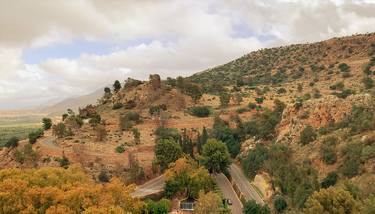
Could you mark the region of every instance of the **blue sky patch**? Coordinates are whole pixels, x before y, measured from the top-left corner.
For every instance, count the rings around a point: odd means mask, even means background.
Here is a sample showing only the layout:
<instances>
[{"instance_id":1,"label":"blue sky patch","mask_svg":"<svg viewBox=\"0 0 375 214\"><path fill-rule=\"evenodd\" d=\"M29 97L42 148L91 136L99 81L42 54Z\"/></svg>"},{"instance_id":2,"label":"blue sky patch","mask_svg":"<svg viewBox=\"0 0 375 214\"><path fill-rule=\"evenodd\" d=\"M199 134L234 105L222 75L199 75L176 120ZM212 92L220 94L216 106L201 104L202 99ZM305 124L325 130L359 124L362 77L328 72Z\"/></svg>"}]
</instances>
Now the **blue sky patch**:
<instances>
[{"instance_id":1,"label":"blue sky patch","mask_svg":"<svg viewBox=\"0 0 375 214\"><path fill-rule=\"evenodd\" d=\"M61 43L39 48L30 48L23 51L22 58L26 64L38 64L43 61L47 59L65 58L68 59L75 59L79 58L83 54L89 54L104 55L109 54L117 50L125 49L129 47L138 45L143 43L148 44L152 42L152 39L146 38L131 40L122 44L118 44L104 41L92 40L88 40L80 39L74 40L68 43Z\"/></svg>"}]
</instances>

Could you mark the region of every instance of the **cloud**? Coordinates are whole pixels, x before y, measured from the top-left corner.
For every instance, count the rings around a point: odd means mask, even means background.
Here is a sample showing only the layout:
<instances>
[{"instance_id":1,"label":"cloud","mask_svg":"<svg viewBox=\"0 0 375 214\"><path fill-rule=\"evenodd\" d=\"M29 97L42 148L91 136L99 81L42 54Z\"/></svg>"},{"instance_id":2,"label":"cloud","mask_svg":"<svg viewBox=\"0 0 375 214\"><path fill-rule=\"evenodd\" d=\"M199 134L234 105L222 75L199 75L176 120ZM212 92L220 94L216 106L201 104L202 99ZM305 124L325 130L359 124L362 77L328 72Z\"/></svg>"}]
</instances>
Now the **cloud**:
<instances>
[{"instance_id":1,"label":"cloud","mask_svg":"<svg viewBox=\"0 0 375 214\"><path fill-rule=\"evenodd\" d=\"M213 0L197 1L163 0L159 1L139 0L127 0L123 1L111 0L83 0L67 1L63 0L49 1L38 0L32 1L9 1L0 1L0 108L19 107L28 107L41 104L45 102L88 93L116 80L122 80L131 77L146 79L150 73L158 73L165 77L169 76L188 75L227 62L251 51L264 47L294 43L319 41L330 37L375 31L375 4L370 1L329 1L325 0L307 1L285 0L246 1L240 0L217 1ZM76 49L93 50L93 52L71 53L67 56L64 50L77 42L86 41L83 48ZM61 47L61 56L54 58L37 53L41 46L47 54L50 47L52 54ZM34 54L38 64L27 64L23 58L25 52ZM99 48L103 42L112 46L103 52L96 52L97 48L90 48L90 44Z\"/></svg>"}]
</instances>

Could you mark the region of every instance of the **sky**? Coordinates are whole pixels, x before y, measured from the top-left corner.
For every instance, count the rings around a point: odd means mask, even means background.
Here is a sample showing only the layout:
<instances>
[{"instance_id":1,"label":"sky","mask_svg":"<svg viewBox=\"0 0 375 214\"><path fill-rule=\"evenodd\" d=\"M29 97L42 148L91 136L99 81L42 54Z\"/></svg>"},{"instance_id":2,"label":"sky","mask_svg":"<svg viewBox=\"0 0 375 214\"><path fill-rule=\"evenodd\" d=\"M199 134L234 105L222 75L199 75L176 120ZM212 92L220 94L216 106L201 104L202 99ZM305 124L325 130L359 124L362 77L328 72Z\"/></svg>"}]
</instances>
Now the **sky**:
<instances>
[{"instance_id":1,"label":"sky","mask_svg":"<svg viewBox=\"0 0 375 214\"><path fill-rule=\"evenodd\" d=\"M66 98L90 93L118 79L122 81L129 77L141 79L147 79L150 74L158 73L164 78L168 77L185 76L225 63L257 49L290 44L320 41L328 38L359 33L375 32L375 0L230 0L89 0L0 0L0 109L32 108L36 106L53 104Z\"/></svg>"}]
</instances>

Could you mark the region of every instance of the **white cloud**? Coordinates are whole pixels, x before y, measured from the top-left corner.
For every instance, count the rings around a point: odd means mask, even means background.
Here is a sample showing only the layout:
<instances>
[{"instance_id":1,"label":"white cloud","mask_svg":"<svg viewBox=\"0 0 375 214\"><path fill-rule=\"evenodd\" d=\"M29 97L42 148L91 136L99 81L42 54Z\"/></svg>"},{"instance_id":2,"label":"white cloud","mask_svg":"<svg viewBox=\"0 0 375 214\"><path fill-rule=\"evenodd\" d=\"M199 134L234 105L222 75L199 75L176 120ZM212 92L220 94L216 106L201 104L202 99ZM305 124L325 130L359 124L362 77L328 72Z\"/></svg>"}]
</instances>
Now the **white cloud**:
<instances>
[{"instance_id":1,"label":"white cloud","mask_svg":"<svg viewBox=\"0 0 375 214\"><path fill-rule=\"evenodd\" d=\"M320 40L336 36L375 31L375 3L368 1L338 1L316 0L312 1L280 0L253 1L240 0L218 1L212 0L200 1L160 0L162 1L134 0L119 1L115 0L95 0L17 1L5 0L0 2L0 107L25 107L39 104L53 99L88 93L116 79L125 79L129 76L144 79L151 73L160 73L163 77L170 76L187 75L228 61L256 49L273 45ZM78 39L109 41L122 47L130 41L148 41L116 49L111 53L104 55L93 53L85 53L75 60L64 57L57 59L47 59L37 65L27 65L22 59L22 54L25 49L32 47L46 47L59 43L66 43Z\"/></svg>"}]
</instances>

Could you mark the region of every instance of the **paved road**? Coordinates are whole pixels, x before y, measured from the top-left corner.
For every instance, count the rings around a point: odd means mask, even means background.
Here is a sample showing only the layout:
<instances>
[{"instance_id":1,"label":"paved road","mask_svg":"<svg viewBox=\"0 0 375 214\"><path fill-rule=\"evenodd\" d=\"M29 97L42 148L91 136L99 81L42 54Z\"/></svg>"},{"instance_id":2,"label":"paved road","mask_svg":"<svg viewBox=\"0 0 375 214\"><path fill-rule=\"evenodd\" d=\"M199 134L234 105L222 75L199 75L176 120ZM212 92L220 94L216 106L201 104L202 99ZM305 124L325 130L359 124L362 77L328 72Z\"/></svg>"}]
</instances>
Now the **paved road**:
<instances>
[{"instance_id":1,"label":"paved road","mask_svg":"<svg viewBox=\"0 0 375 214\"><path fill-rule=\"evenodd\" d=\"M142 185L138 186L134 192L132 193L132 197L142 198L149 195L161 192L164 189L165 179L163 175L149 181Z\"/></svg>"},{"instance_id":2,"label":"paved road","mask_svg":"<svg viewBox=\"0 0 375 214\"><path fill-rule=\"evenodd\" d=\"M240 190L244 195L247 200L254 200L259 204L264 204L264 202L258 193L248 180L248 178L244 175L242 171L237 165L233 164L232 163L229 169L229 172L234 182L238 187Z\"/></svg>"},{"instance_id":3,"label":"paved road","mask_svg":"<svg viewBox=\"0 0 375 214\"><path fill-rule=\"evenodd\" d=\"M236 194L230 182L225 175L221 173L214 176L214 178L217 184L221 190L223 194L224 198L229 199L231 200L233 204L229 206L230 209L232 214L241 214L242 212L242 204L240 200Z\"/></svg>"}]
</instances>

